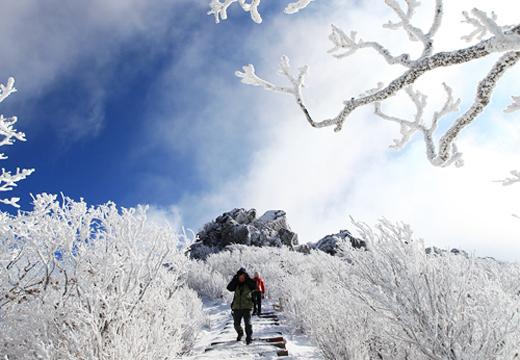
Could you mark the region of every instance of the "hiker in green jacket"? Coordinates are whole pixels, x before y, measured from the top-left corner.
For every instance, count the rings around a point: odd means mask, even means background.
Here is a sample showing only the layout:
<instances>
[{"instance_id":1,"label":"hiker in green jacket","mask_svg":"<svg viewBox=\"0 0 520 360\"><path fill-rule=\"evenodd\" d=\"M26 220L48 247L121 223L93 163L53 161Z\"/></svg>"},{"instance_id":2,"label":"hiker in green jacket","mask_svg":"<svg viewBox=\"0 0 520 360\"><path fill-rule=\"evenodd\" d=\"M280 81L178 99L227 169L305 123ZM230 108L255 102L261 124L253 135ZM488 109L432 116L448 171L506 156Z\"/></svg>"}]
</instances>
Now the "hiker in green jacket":
<instances>
[{"instance_id":1,"label":"hiker in green jacket","mask_svg":"<svg viewBox=\"0 0 520 360\"><path fill-rule=\"evenodd\" d=\"M241 319L244 318L246 334L246 344L250 344L252 341L252 334L251 313L253 309L252 291L257 288L257 282L254 280L246 273L245 268L241 267L226 288L230 291L234 291L234 298L231 306L233 311L234 327L237 333L237 341L240 341L244 334L244 332L241 326Z\"/></svg>"}]
</instances>

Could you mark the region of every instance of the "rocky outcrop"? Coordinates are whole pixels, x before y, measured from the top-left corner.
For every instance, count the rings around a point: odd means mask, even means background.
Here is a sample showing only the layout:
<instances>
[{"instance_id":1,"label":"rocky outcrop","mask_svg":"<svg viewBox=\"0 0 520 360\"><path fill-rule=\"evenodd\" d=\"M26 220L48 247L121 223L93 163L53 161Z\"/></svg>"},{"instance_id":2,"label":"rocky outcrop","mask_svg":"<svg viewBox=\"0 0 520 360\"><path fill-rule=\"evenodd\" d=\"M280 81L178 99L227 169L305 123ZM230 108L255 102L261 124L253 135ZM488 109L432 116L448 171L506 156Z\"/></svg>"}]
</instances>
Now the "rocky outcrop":
<instances>
[{"instance_id":1,"label":"rocky outcrop","mask_svg":"<svg viewBox=\"0 0 520 360\"><path fill-rule=\"evenodd\" d=\"M429 247L425 249L425 253L427 254L431 254L439 256L443 256L447 254L448 254L448 250L439 248L434 246L433 247ZM456 255L461 255L465 257L469 257L468 253L466 251L457 249L456 248L452 248L449 252Z\"/></svg>"},{"instance_id":2,"label":"rocky outcrop","mask_svg":"<svg viewBox=\"0 0 520 360\"><path fill-rule=\"evenodd\" d=\"M335 255L340 247L344 244L348 242L355 248L365 248L367 244L363 240L356 238L347 230L341 230L339 233L326 236L315 243L310 243L299 246L296 250L301 252L308 253L312 249L316 250L320 250L325 252L331 255Z\"/></svg>"},{"instance_id":3,"label":"rocky outcrop","mask_svg":"<svg viewBox=\"0 0 520 360\"><path fill-rule=\"evenodd\" d=\"M292 232L287 222L286 213L281 210L266 211L259 219L255 209L248 210L235 208L232 211L224 213L211 222L206 224L201 231L197 234L198 239L190 248L190 254L192 258L201 259L205 259L208 255L222 251L225 247L234 244L239 244L262 247L263 246L273 246L277 247L286 246L293 248L298 244L298 237L296 233Z\"/></svg>"}]
</instances>

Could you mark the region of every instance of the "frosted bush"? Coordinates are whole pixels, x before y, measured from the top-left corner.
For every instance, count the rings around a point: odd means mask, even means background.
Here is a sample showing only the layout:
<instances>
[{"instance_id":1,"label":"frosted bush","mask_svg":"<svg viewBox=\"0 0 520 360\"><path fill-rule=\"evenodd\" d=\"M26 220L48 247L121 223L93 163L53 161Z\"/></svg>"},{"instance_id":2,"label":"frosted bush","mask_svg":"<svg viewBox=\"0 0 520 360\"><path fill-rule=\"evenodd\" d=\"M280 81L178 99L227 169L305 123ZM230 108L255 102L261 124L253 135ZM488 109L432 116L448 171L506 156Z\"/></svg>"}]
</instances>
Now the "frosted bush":
<instances>
[{"instance_id":1,"label":"frosted bush","mask_svg":"<svg viewBox=\"0 0 520 360\"><path fill-rule=\"evenodd\" d=\"M76 202L65 197L62 203L56 201L56 196L42 194L34 198L34 211L13 216L2 213L0 220L0 331L0 353L8 355L10 359L38 358L49 359L66 359L163 358L187 352L192 345L202 320L201 303L194 292L185 288L188 259L184 254L187 237L176 233L173 229L146 223L146 208L118 210L113 203L90 208L82 201Z\"/></svg>"},{"instance_id":2,"label":"frosted bush","mask_svg":"<svg viewBox=\"0 0 520 360\"><path fill-rule=\"evenodd\" d=\"M359 286L345 284L366 308L371 318L384 325L377 329L377 337L395 340L395 349L402 354L408 354L420 359L512 359L520 346L520 301L517 291L519 286L509 276L500 274L505 271L511 274L518 274L518 264L503 265L497 261L446 252L439 254L427 254L421 241L414 241L411 237L411 231L407 226L391 224L383 219L377 226L377 233L364 224L356 223L368 247L368 251L358 251L350 256Z\"/></svg>"},{"instance_id":3,"label":"frosted bush","mask_svg":"<svg viewBox=\"0 0 520 360\"><path fill-rule=\"evenodd\" d=\"M227 300L231 300L231 293L228 292L226 288L230 280L231 279L226 278L220 273L211 268L211 266L204 262L199 260L193 260L190 264L188 270L188 285L191 289L195 290L200 297L206 298L212 300L219 300L217 299Z\"/></svg>"}]
</instances>

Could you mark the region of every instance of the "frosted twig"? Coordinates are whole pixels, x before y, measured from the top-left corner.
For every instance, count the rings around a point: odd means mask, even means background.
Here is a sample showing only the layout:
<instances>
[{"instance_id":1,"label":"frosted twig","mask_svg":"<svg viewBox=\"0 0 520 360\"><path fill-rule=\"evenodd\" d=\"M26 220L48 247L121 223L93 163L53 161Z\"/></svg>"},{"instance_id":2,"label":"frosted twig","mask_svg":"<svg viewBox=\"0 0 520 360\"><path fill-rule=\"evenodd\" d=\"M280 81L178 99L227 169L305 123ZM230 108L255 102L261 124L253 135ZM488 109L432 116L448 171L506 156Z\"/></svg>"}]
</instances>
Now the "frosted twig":
<instances>
[{"instance_id":1,"label":"frosted twig","mask_svg":"<svg viewBox=\"0 0 520 360\"><path fill-rule=\"evenodd\" d=\"M13 126L17 121L17 116L6 118L2 115L0 115L0 136L4 136L0 141L0 146L8 145L12 145L16 139L21 141L25 141L25 134L14 129ZM19 167L13 176L10 171L6 172L3 168L0 177L0 191L11 191L15 185L16 187L16 182L24 179L33 172L36 170L32 169L26 169L20 170ZM1 102L12 93L17 91L14 85L14 78L10 77L8 80L6 85L0 84L0 102ZM17 204L19 198L14 197L10 199L0 199L0 202L14 206L19 207ZM2 153L0 156L0 160L8 158Z\"/></svg>"},{"instance_id":2,"label":"frosted twig","mask_svg":"<svg viewBox=\"0 0 520 360\"><path fill-rule=\"evenodd\" d=\"M386 0L385 3L394 11L401 21L398 23L389 22L382 27L394 30L402 28L408 34L410 41L421 41L424 46L423 53L418 59L431 55L433 48L433 38L440 26L443 13L443 5L442 0L437 0L434 19L428 33L425 34L421 29L412 25L411 21L416 9L421 4L414 0L407 0L408 9L405 14L398 2L394 0ZM359 49L364 48L372 48L385 58L389 65L400 64L409 68L414 66L416 61L412 61L409 54L402 54L398 56L392 56L389 50L377 42L359 40L357 43L355 38L357 33L355 31L351 31L349 36L344 33L342 29L332 24L332 33L328 38L334 43L335 47L327 52L333 53L343 49L347 51L341 54L332 55L339 59L352 55Z\"/></svg>"},{"instance_id":3,"label":"frosted twig","mask_svg":"<svg viewBox=\"0 0 520 360\"><path fill-rule=\"evenodd\" d=\"M306 76L309 75L309 66L307 65L298 69L299 74L296 78L290 74L290 68L288 56L282 55L282 61L279 65L281 70L276 71L278 75L287 77L293 87L287 87L277 86L266 81L260 78L255 74L255 70L252 64L243 67L244 72L236 71L235 76L242 78L241 82L252 85L258 86L262 86L267 90L293 95L300 106L313 126L312 120L305 106L302 94L301 89L307 87L304 81Z\"/></svg>"},{"instance_id":4,"label":"frosted twig","mask_svg":"<svg viewBox=\"0 0 520 360\"><path fill-rule=\"evenodd\" d=\"M382 110L382 103L378 102L374 103L374 113L378 116L386 120L398 123L400 126L401 139L394 139L394 145L389 146L396 150L402 149L416 131L420 131L423 135L427 150L427 157L430 162L435 163L437 156L436 147L434 138L434 134L438 127L439 120L447 114L451 112L455 112L459 111L460 99L454 100L451 88L445 84L443 84L445 92L447 93L447 98L441 110L434 113L429 127L427 126L423 117L425 108L427 104L427 96L418 91L414 91L411 85L403 89L415 105L416 111L414 117L414 121L411 121L387 115ZM460 161L461 154L456 151L452 154L452 158L448 160L450 164L454 161Z\"/></svg>"},{"instance_id":5,"label":"frosted twig","mask_svg":"<svg viewBox=\"0 0 520 360\"><path fill-rule=\"evenodd\" d=\"M255 74L255 70L252 64L243 67L244 72L243 73L239 71L235 72L235 76L242 78L241 82L252 85L259 86L263 86L267 90L272 90L272 91L290 94L297 96L301 88L307 86L304 82L305 75L308 75L308 66L298 69L300 73L297 78L293 77L290 73L289 58L284 55L280 64L280 69L276 74L287 77L293 86L294 87L283 87L274 85L260 78Z\"/></svg>"},{"instance_id":6,"label":"frosted twig","mask_svg":"<svg viewBox=\"0 0 520 360\"><path fill-rule=\"evenodd\" d=\"M520 110L520 96L511 96L513 103L512 103L506 107L503 111L505 113L512 113L518 110Z\"/></svg>"},{"instance_id":7,"label":"frosted twig","mask_svg":"<svg viewBox=\"0 0 520 360\"><path fill-rule=\"evenodd\" d=\"M0 203L1 202L8 205L12 205L13 207L20 208L20 207L21 206L16 203L21 199L17 197L13 197L10 199L0 199Z\"/></svg>"},{"instance_id":8,"label":"frosted twig","mask_svg":"<svg viewBox=\"0 0 520 360\"><path fill-rule=\"evenodd\" d=\"M15 87L14 86L14 82L15 82L14 78L10 77L6 85L0 84L0 92L1 90L0 97L0 102L1 102L8 96L12 93L16 92L17 91Z\"/></svg>"},{"instance_id":9,"label":"frosted twig","mask_svg":"<svg viewBox=\"0 0 520 360\"><path fill-rule=\"evenodd\" d=\"M400 126L401 139L394 139L394 145L389 146L396 150L401 150L410 139L411 135L421 129L423 133L427 131L426 127L424 126L423 115L427 97L418 91L415 93L411 85L405 89L405 91L415 105L417 109L414 122L387 115L382 110L382 103L378 102L374 103L374 114L386 120L398 123Z\"/></svg>"},{"instance_id":10,"label":"frosted twig","mask_svg":"<svg viewBox=\"0 0 520 360\"><path fill-rule=\"evenodd\" d=\"M501 39L504 35L504 32L512 28L514 26L507 25L503 26L499 26L496 22L497 18L496 14L492 12L490 17L484 12L474 7L471 12L474 17L471 17L465 10L463 13L464 18L466 19L461 22L467 23L475 27L476 29L468 35L460 37L461 39L469 42L475 38L481 40L489 33Z\"/></svg>"},{"instance_id":11,"label":"frosted twig","mask_svg":"<svg viewBox=\"0 0 520 360\"><path fill-rule=\"evenodd\" d=\"M313 0L299 0L299 1L288 4L284 11L284 12L288 14L292 14L295 13L304 8Z\"/></svg>"},{"instance_id":12,"label":"frosted twig","mask_svg":"<svg viewBox=\"0 0 520 360\"><path fill-rule=\"evenodd\" d=\"M0 141L0 146L8 145L12 145L16 141L12 138L14 138L20 141L26 141L25 137L25 133L21 132L17 132L17 130L13 129L13 125L17 122L17 117L15 116L8 118L4 118L3 115L0 115L0 135L5 137Z\"/></svg>"},{"instance_id":13,"label":"frosted twig","mask_svg":"<svg viewBox=\"0 0 520 360\"><path fill-rule=\"evenodd\" d=\"M262 19L259 13L258 8L261 0L251 0L251 3L246 3L246 0L226 0L222 3L218 0L212 0L209 5L212 9L208 13L208 15L214 14L215 16L216 23L220 23L220 19L224 20L227 19L227 10L229 6L233 3L238 1L242 7L244 11L251 13L251 18L257 23L261 23ZM312 0L300 0L288 4L284 11L285 13L289 14L293 14L306 7L307 7Z\"/></svg>"},{"instance_id":14,"label":"frosted twig","mask_svg":"<svg viewBox=\"0 0 520 360\"><path fill-rule=\"evenodd\" d=\"M19 168L17 168L16 174L13 174L9 171L6 172L4 168L2 168L2 173L0 176L0 191L11 191L18 181L23 180L33 172L36 171L33 169L22 169L21 172Z\"/></svg>"},{"instance_id":15,"label":"frosted twig","mask_svg":"<svg viewBox=\"0 0 520 360\"><path fill-rule=\"evenodd\" d=\"M515 183L520 182L520 173L518 170L509 171L511 172L509 173L515 177L509 178L507 178L503 180L499 180L496 182L500 182L505 186L511 185Z\"/></svg>"},{"instance_id":16,"label":"frosted twig","mask_svg":"<svg viewBox=\"0 0 520 360\"><path fill-rule=\"evenodd\" d=\"M215 16L216 23L220 23L220 18L223 20L227 19L227 8L233 3L238 1L244 10L251 13L251 18L257 23L261 23L262 21L261 17L258 11L258 6L261 0L252 0L250 4L245 3L246 0L225 0L224 4L217 0L212 0L209 5L212 9L208 13L208 15L214 14Z\"/></svg>"},{"instance_id":17,"label":"frosted twig","mask_svg":"<svg viewBox=\"0 0 520 360\"><path fill-rule=\"evenodd\" d=\"M333 54L334 57L341 59L354 54L357 50L365 48L372 48L378 52L390 65L400 64L406 67L412 67L415 63L409 60L409 54L402 54L398 56L392 56L390 51L377 42L366 42L361 39L356 42L356 38L357 32L353 31L348 35L340 28L332 24L332 32L329 38L334 45L334 48L330 49L327 53L335 53L341 50L345 50L345 52L341 54Z\"/></svg>"},{"instance_id":18,"label":"frosted twig","mask_svg":"<svg viewBox=\"0 0 520 360\"><path fill-rule=\"evenodd\" d=\"M390 7L394 11L401 21L398 23L394 23L390 21L382 27L394 30L401 28L405 30L409 37L410 41L416 41L420 39L424 42L425 36L421 29L418 28L411 25L411 19L415 13L415 9L421 5L420 3L414 0L406 0L407 6L407 12L405 13L398 2L394 0L385 0L386 5Z\"/></svg>"}]
</instances>

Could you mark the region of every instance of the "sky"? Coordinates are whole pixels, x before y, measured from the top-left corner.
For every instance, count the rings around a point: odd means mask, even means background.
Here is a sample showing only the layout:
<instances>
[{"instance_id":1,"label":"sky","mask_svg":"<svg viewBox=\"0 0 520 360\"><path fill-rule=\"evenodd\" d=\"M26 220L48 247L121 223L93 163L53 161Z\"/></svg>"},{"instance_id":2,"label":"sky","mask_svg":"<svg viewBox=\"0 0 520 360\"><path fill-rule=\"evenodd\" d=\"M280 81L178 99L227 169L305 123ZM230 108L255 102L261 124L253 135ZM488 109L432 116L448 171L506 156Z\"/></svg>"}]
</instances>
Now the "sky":
<instances>
[{"instance_id":1,"label":"sky","mask_svg":"<svg viewBox=\"0 0 520 360\"><path fill-rule=\"evenodd\" d=\"M205 223L234 208L286 211L288 222L303 244L346 229L357 235L351 218L374 226L380 218L408 224L425 245L449 249L456 247L478 255L510 261L520 261L520 220L512 215L520 213L520 184L505 187L496 181L508 177L511 170L520 169L520 113L505 114L501 111L511 102L510 95L520 95L518 66L508 71L499 84L486 111L458 139L459 150L464 153L465 167L434 168L426 159L424 144L418 134L399 152L388 148L399 135L399 127L374 116L370 107L355 110L341 131L311 128L292 97L241 83L234 72L254 63L257 75L273 83L287 86L286 79L276 75L282 55L287 55L293 68L311 65L303 98L316 120L333 117L343 108L341 102L402 74L403 68L388 65L369 48L339 61L326 52L334 46L328 39L332 23L347 31L356 30L360 38L379 41L396 54L406 52L417 55L420 48L401 32L384 29L381 25L397 18L382 0L316 0L293 16L282 13L289 1L264 0L258 7L264 23L256 24L237 2L228 8L228 19L217 24L213 15L208 15L209 0L124 0L77 2L61 0L0 1L3 16L0 25L0 83L14 76L17 91L0 104L0 114L19 117L15 128L25 133L27 141L0 149L8 157L1 166L10 172L19 167L37 170L4 197L20 196L21 210L31 211L32 194L60 194L93 206L113 202L124 208L149 205L148 218L161 224L167 221L181 232L183 227L197 232ZM415 88L428 95L427 117L440 108L445 98L441 83L445 81L462 100L461 111L469 108L477 82L486 75L498 55L424 75ZM434 41L435 51L447 51L469 46L459 38L474 29L463 21L462 11L474 8L497 13L499 25L515 24L520 4L516 1L463 0L446 4L442 26ZM415 110L404 96L397 96L383 105L386 113L412 118ZM432 20L433 0L424 0L416 15L417 25L427 30ZM17 212L11 206L0 204L0 211ZM443 120L441 130L447 127L455 114Z\"/></svg>"}]
</instances>

